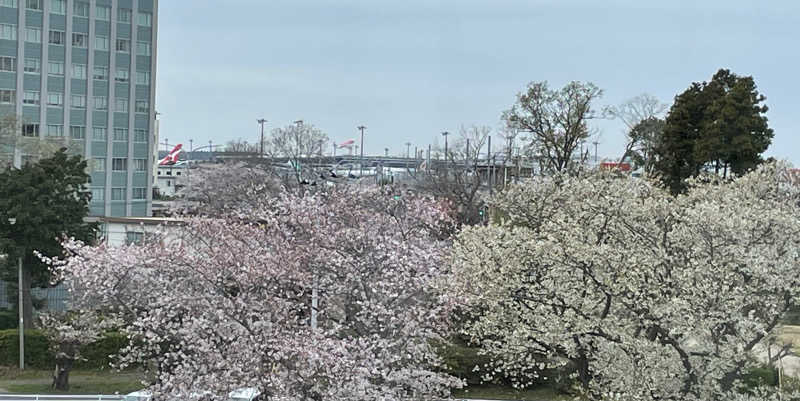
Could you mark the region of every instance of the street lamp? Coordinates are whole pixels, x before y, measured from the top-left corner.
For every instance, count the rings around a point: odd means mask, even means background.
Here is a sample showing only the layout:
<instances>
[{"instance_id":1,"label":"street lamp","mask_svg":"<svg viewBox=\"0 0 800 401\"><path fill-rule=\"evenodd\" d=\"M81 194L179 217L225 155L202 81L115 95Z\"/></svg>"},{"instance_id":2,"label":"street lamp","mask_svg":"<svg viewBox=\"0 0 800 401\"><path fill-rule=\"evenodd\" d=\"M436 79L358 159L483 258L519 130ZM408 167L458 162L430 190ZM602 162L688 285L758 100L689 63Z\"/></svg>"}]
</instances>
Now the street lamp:
<instances>
[{"instance_id":1,"label":"street lamp","mask_svg":"<svg viewBox=\"0 0 800 401\"><path fill-rule=\"evenodd\" d=\"M20 370L24 370L24 321L23 288L23 261L22 256L18 256L18 305L19 327L18 326L19 334L19 362ZM16 218L9 218L8 221L13 226L16 222ZM9 255L0 255L0 257L7 258Z\"/></svg>"},{"instance_id":2,"label":"street lamp","mask_svg":"<svg viewBox=\"0 0 800 401\"><path fill-rule=\"evenodd\" d=\"M261 126L261 131L260 148L260 152L259 157L263 159L264 149L264 126L267 121L267 120L262 118L257 120L257 121Z\"/></svg>"},{"instance_id":3,"label":"street lamp","mask_svg":"<svg viewBox=\"0 0 800 401\"><path fill-rule=\"evenodd\" d=\"M445 160L447 166L448 150L448 142L447 138L450 133L446 131L445 131L440 135L444 136L445 140Z\"/></svg>"},{"instance_id":4,"label":"street lamp","mask_svg":"<svg viewBox=\"0 0 800 401\"><path fill-rule=\"evenodd\" d=\"M360 179L363 175L363 154L364 150L363 145L364 131L367 127L361 125L356 128L361 131L361 143L360 147L361 151L360 156L360 172L359 177Z\"/></svg>"}]
</instances>

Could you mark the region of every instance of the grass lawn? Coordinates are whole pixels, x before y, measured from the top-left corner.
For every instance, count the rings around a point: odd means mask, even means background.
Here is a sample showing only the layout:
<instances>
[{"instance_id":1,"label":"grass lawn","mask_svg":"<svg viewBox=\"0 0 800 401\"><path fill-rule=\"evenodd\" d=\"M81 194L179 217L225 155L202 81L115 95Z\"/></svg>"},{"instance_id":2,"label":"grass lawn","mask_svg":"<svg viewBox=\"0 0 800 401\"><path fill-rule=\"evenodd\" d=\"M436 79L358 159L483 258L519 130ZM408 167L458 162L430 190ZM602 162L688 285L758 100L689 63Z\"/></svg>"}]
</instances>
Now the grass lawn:
<instances>
[{"instance_id":1,"label":"grass lawn","mask_svg":"<svg viewBox=\"0 0 800 401\"><path fill-rule=\"evenodd\" d=\"M50 386L52 382L52 370L30 370L20 371L16 369L4 370L0 367L0 392L7 391L11 393L36 394L112 394L116 393L125 394L142 388L140 382L143 377L141 373L133 372L125 372L121 373L110 371L71 371L70 376L70 390L65 392L52 390Z\"/></svg>"},{"instance_id":2,"label":"grass lawn","mask_svg":"<svg viewBox=\"0 0 800 401\"><path fill-rule=\"evenodd\" d=\"M484 385L480 386L471 386L467 388L453 391L453 397L458 398L474 398L481 399L504 400L539 401L561 401L571 399L567 396L556 394L553 390L546 388L522 390L518 390L508 387L489 385Z\"/></svg>"}]
</instances>

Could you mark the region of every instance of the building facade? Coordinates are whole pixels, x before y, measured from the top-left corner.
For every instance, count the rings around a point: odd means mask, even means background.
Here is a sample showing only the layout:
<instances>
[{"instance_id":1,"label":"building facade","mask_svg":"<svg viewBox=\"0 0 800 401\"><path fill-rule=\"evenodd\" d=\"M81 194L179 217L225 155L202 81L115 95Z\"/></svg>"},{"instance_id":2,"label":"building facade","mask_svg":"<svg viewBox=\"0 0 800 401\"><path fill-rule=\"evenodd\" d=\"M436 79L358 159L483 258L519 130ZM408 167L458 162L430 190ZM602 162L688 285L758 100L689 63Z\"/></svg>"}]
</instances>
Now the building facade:
<instances>
[{"instance_id":1,"label":"building facade","mask_svg":"<svg viewBox=\"0 0 800 401\"><path fill-rule=\"evenodd\" d=\"M147 216L151 215L155 138L155 91L157 50L158 0L0 0L0 116L16 115L19 121L22 140L64 146L87 159L90 165L92 200L89 214L96 216ZM21 165L33 156L18 146L14 151L14 165Z\"/></svg>"}]
</instances>

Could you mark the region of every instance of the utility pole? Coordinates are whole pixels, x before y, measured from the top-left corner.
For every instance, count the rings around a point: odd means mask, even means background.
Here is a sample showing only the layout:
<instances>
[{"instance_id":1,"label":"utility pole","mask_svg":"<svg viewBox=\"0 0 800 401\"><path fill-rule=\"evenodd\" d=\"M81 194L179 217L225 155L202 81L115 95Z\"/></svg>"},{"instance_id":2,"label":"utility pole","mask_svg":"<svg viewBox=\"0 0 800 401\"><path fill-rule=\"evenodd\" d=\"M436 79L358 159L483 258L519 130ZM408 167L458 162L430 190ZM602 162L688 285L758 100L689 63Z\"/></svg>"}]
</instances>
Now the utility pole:
<instances>
[{"instance_id":1,"label":"utility pole","mask_svg":"<svg viewBox=\"0 0 800 401\"><path fill-rule=\"evenodd\" d=\"M406 142L405 144L407 147L407 151L406 158L410 158L410 147L411 143L410 142Z\"/></svg>"},{"instance_id":2,"label":"utility pole","mask_svg":"<svg viewBox=\"0 0 800 401\"><path fill-rule=\"evenodd\" d=\"M430 169L431 157L431 146L429 143L428 147L427 156L426 167L426 171L429 171Z\"/></svg>"},{"instance_id":3,"label":"utility pole","mask_svg":"<svg viewBox=\"0 0 800 401\"><path fill-rule=\"evenodd\" d=\"M466 140L465 165L465 171L469 169L470 148L470 141L468 137Z\"/></svg>"},{"instance_id":4,"label":"utility pole","mask_svg":"<svg viewBox=\"0 0 800 401\"><path fill-rule=\"evenodd\" d=\"M267 121L268 120L261 118L263 119L258 119L257 121L261 126L260 148L260 151L259 158L263 158L264 152L264 126Z\"/></svg>"},{"instance_id":5,"label":"utility pole","mask_svg":"<svg viewBox=\"0 0 800 401\"><path fill-rule=\"evenodd\" d=\"M19 346L20 350L19 357L19 362L20 370L24 370L24 316L23 312L24 308L23 299L23 258L19 256L18 261L18 299L19 321Z\"/></svg>"},{"instance_id":6,"label":"utility pole","mask_svg":"<svg viewBox=\"0 0 800 401\"><path fill-rule=\"evenodd\" d=\"M595 163L597 163L598 159L597 147L599 143L598 141L595 141L591 143L593 143L595 148L595 152L594 159Z\"/></svg>"},{"instance_id":7,"label":"utility pole","mask_svg":"<svg viewBox=\"0 0 800 401\"><path fill-rule=\"evenodd\" d=\"M489 191L490 195L491 195L493 191L492 184L492 167L488 166L491 159L491 135L489 135L488 138L487 160L487 175L489 187Z\"/></svg>"},{"instance_id":8,"label":"utility pole","mask_svg":"<svg viewBox=\"0 0 800 401\"><path fill-rule=\"evenodd\" d=\"M389 153L389 148L387 148L389 147L385 148L385 156L388 157Z\"/></svg>"},{"instance_id":9,"label":"utility pole","mask_svg":"<svg viewBox=\"0 0 800 401\"><path fill-rule=\"evenodd\" d=\"M448 140L447 138L450 133L446 131L445 131L440 134L445 137L445 149L444 153L445 161L445 165L448 165Z\"/></svg>"},{"instance_id":10,"label":"utility pole","mask_svg":"<svg viewBox=\"0 0 800 401\"><path fill-rule=\"evenodd\" d=\"M363 126L365 125L361 125L356 128L361 131L361 143L360 147L361 151L360 156L360 170L359 178L364 175L363 174L363 154L364 150L363 145L364 135L364 131L367 127Z\"/></svg>"}]
</instances>

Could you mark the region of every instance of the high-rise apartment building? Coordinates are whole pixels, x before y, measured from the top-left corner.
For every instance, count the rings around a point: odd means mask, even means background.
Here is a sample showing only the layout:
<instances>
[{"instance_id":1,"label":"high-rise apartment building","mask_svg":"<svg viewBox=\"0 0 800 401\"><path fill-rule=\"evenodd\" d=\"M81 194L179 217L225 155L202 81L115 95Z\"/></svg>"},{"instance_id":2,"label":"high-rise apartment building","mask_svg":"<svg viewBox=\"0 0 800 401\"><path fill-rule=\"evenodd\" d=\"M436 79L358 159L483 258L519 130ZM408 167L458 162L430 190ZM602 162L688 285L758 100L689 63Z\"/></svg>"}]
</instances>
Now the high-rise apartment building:
<instances>
[{"instance_id":1,"label":"high-rise apartment building","mask_svg":"<svg viewBox=\"0 0 800 401\"><path fill-rule=\"evenodd\" d=\"M92 198L90 214L96 216L150 216L152 193L152 175L155 121L155 97L158 0L0 0L0 116L16 115L20 124L22 140L67 146L71 152L85 156L90 165ZM23 147L14 149L14 162L18 165L31 157Z\"/></svg>"}]
</instances>

